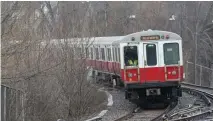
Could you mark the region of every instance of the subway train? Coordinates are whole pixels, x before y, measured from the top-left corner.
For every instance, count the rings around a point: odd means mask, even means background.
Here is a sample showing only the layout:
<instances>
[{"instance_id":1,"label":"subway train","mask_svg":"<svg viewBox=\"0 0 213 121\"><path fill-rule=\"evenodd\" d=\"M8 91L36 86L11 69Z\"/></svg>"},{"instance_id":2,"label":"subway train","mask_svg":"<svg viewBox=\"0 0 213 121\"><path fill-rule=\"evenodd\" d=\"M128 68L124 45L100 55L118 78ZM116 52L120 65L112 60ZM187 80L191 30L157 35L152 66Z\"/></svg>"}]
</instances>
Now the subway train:
<instances>
[{"instance_id":1,"label":"subway train","mask_svg":"<svg viewBox=\"0 0 213 121\"><path fill-rule=\"evenodd\" d=\"M123 86L125 91L125 99L131 100L133 98L137 98L145 102L149 100L163 101L166 103L179 100L177 98L182 96L181 84L180 83L184 80L185 76L183 65L182 38L178 34L168 31L154 30L141 31L123 36L95 37L90 38L90 46L87 46L87 53L86 63L88 67L92 68L94 76L100 80L109 80L113 86ZM84 41L82 45L87 45L88 45L88 41ZM85 46L78 49L85 50Z\"/></svg>"}]
</instances>

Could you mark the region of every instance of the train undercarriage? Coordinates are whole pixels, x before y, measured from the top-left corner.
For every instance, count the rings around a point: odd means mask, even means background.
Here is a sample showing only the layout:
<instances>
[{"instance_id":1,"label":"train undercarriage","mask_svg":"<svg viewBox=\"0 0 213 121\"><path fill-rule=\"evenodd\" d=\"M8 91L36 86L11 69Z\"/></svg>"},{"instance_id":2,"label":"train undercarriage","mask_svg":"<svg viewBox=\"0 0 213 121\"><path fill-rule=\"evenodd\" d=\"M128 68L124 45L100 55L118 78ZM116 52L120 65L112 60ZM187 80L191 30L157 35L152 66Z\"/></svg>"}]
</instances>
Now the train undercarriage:
<instances>
[{"instance_id":1,"label":"train undercarriage","mask_svg":"<svg viewBox=\"0 0 213 121\"><path fill-rule=\"evenodd\" d=\"M140 101L143 106L143 102L144 104L145 106L147 103L148 102L161 102L165 104L169 104L169 103L178 101L178 97L181 97L182 95L181 85L176 82L171 82L167 83L159 83L145 84L138 84L141 86L135 85L136 86L131 86L129 85L125 86L125 99L131 100L135 100L135 99ZM152 85L153 86L148 86L148 85Z\"/></svg>"}]
</instances>

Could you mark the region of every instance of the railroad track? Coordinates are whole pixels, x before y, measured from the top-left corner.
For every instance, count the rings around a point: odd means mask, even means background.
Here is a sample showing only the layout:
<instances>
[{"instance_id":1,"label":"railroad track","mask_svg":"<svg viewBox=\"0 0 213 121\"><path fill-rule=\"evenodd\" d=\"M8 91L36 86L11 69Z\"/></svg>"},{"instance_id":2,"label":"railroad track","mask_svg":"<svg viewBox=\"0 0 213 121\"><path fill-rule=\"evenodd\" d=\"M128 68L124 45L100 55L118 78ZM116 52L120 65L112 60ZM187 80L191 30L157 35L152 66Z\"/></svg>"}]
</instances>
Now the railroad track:
<instances>
[{"instance_id":1,"label":"railroad track","mask_svg":"<svg viewBox=\"0 0 213 121\"><path fill-rule=\"evenodd\" d=\"M200 120L205 120L207 116L212 116L213 112L213 105L212 107L213 101L213 95L205 91L212 91L213 93L213 89L211 88L206 88L198 86L186 84L182 84L183 86L182 88L184 92L189 93L187 94L193 95L203 100L198 100L197 99L198 103L195 102L195 103L188 107L182 109L178 109L174 111L167 114L167 116L166 120L173 121L177 121Z\"/></svg>"},{"instance_id":2,"label":"railroad track","mask_svg":"<svg viewBox=\"0 0 213 121\"><path fill-rule=\"evenodd\" d=\"M195 86L195 88L192 88L186 86L182 87L183 92L187 93L196 97L197 97L197 100L193 102L192 100L192 104L187 107L179 109L177 107L178 102L174 104L174 103L169 105L165 110L145 110L136 108L135 110L129 113L128 114L117 119L115 121L139 121L149 121L147 120L156 121L180 121L197 120L204 119L207 117L212 115L213 113L213 95L209 93L202 91L200 91L207 88L201 87L200 88L202 90L198 90L197 91L198 86ZM208 88L208 90L212 90L213 93L213 89L212 88ZM189 85L191 86L193 87L193 85Z\"/></svg>"},{"instance_id":3,"label":"railroad track","mask_svg":"<svg viewBox=\"0 0 213 121\"><path fill-rule=\"evenodd\" d=\"M156 121L175 121L202 120L209 116L213 116L213 88L203 87L198 86L196 85L186 84L182 84L182 88L183 92L188 93L188 94L193 96L196 97L196 100L192 102L189 106L184 108L178 109L177 103L170 104L166 109L156 110L144 110L138 107L131 112L113 121L149 121L147 120ZM116 89L118 90L121 89L117 87Z\"/></svg>"},{"instance_id":4,"label":"railroad track","mask_svg":"<svg viewBox=\"0 0 213 121\"><path fill-rule=\"evenodd\" d=\"M171 103L166 109L150 110L144 110L139 107L138 107L131 112L113 121L125 121L123 120L128 121L147 121L149 120L154 121L158 121L163 120L165 119L165 115L176 107L177 103Z\"/></svg>"},{"instance_id":5,"label":"railroad track","mask_svg":"<svg viewBox=\"0 0 213 121\"><path fill-rule=\"evenodd\" d=\"M123 120L128 121L146 121L150 120L157 121L162 118L164 114L165 114L174 108L177 104L176 102L175 104L173 104L169 105L166 109L161 109L155 110L157 109L149 110L143 110L142 108L138 107L137 107L133 110L125 115L120 117L113 121L125 121ZM114 88L110 85L106 83L102 83L102 87L103 86L107 87L107 90L121 90L124 88L120 87L116 87Z\"/></svg>"}]
</instances>

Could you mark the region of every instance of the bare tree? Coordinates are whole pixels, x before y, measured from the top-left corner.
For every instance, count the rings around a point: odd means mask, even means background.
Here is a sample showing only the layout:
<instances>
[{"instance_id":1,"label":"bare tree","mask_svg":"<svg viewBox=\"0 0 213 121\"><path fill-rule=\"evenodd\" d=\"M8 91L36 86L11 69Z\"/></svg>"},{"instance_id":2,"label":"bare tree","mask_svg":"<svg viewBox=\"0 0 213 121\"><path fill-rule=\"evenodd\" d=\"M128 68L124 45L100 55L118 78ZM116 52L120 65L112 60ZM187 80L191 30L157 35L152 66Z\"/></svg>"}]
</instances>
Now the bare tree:
<instances>
[{"instance_id":1,"label":"bare tree","mask_svg":"<svg viewBox=\"0 0 213 121\"><path fill-rule=\"evenodd\" d=\"M209 25L207 25L211 22L211 21L210 17L212 12L213 6L212 2L185 2L187 3L183 4L184 8L185 8L183 12L184 12L183 17L183 28L181 28L183 32L185 30L187 34L184 34L183 36L185 40L191 40L190 42L190 46L192 46L191 54L193 58L194 64L194 75L193 80L196 81L197 75L196 71L197 71L196 66L197 62L202 63L204 62L205 65L205 62L209 63L213 60L206 57L211 57L212 55L211 53L207 54L207 51L212 50L212 46L208 46L212 44L212 39L211 39L209 31L207 33L207 30L211 28L211 24ZM200 50L200 49L205 51L198 51L198 49ZM205 55L204 57L202 56Z\"/></svg>"},{"instance_id":2,"label":"bare tree","mask_svg":"<svg viewBox=\"0 0 213 121\"><path fill-rule=\"evenodd\" d=\"M82 47L82 43L73 43L71 46L68 38L78 37L81 38L87 34L88 28L86 28L87 24L88 4L81 4L81 2L72 2L64 9L62 5L66 5L66 3L61 2L56 8L52 9L50 2L20 2L10 3L4 2L5 5L12 6L10 10L5 11L5 19L2 21L4 33L2 33L3 44L2 53L2 68L4 68L2 76L2 83L18 88L20 88L25 92L24 102L25 118L27 120L34 120L38 121L49 120L55 120L60 117L70 120L76 118L78 119L87 113L92 110L91 106L95 105L103 101L104 97L99 95L99 92L86 81L87 68L85 64L86 59L84 55L86 51L80 51L76 53L82 55L81 61L74 61L76 54L72 54L78 48ZM100 100L94 101L96 96L101 97ZM55 20L55 16L60 15L59 20ZM84 8L84 5L86 9L82 11L78 8L80 7ZM70 6L74 6L73 10L69 11ZM53 45L54 41L62 44ZM90 45L85 43L85 48ZM45 8L49 9L46 13ZM71 22L73 26L69 26ZM72 90L72 86L76 87ZM12 24L7 22L12 21ZM63 42L58 40L64 40Z\"/></svg>"}]
</instances>

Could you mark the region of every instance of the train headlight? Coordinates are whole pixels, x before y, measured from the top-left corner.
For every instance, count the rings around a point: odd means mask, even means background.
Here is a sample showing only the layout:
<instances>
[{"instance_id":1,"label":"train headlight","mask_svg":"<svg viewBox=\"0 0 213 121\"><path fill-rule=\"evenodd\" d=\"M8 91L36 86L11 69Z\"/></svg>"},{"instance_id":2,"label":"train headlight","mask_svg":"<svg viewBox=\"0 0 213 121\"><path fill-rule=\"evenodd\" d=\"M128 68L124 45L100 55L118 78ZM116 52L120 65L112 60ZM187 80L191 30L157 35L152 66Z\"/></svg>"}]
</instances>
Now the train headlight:
<instances>
[{"instance_id":1,"label":"train headlight","mask_svg":"<svg viewBox=\"0 0 213 121\"><path fill-rule=\"evenodd\" d=\"M128 73L128 77L131 78L132 77L132 73Z\"/></svg>"},{"instance_id":2,"label":"train headlight","mask_svg":"<svg viewBox=\"0 0 213 121\"><path fill-rule=\"evenodd\" d=\"M177 72L176 71L172 71L172 75L176 75Z\"/></svg>"},{"instance_id":3,"label":"train headlight","mask_svg":"<svg viewBox=\"0 0 213 121\"><path fill-rule=\"evenodd\" d=\"M183 77L185 80L185 73L183 73Z\"/></svg>"}]
</instances>

